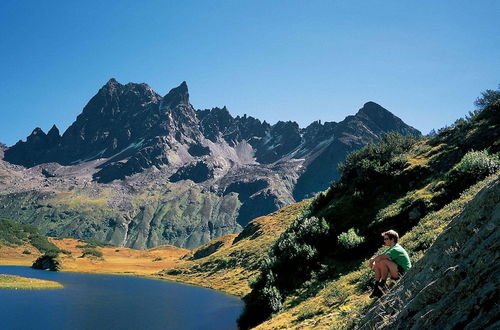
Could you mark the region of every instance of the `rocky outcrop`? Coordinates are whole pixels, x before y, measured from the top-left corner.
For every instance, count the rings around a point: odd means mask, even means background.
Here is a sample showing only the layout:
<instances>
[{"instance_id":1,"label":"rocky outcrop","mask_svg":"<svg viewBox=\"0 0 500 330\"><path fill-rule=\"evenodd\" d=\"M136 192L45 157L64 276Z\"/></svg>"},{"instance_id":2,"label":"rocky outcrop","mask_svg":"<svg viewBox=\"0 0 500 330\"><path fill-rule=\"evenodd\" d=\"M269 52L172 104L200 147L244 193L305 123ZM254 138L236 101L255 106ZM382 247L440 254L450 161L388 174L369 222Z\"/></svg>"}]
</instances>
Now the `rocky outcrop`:
<instances>
[{"instance_id":1,"label":"rocky outcrop","mask_svg":"<svg viewBox=\"0 0 500 330\"><path fill-rule=\"evenodd\" d=\"M500 237L498 226L500 222L500 186L498 179L485 187L447 227L427 252L403 278L394 289L380 299L372 309L366 314L361 323L360 329L430 329L495 329L500 326L498 304L498 297L500 293L500 270L498 266L500 259L498 248Z\"/></svg>"}]
</instances>

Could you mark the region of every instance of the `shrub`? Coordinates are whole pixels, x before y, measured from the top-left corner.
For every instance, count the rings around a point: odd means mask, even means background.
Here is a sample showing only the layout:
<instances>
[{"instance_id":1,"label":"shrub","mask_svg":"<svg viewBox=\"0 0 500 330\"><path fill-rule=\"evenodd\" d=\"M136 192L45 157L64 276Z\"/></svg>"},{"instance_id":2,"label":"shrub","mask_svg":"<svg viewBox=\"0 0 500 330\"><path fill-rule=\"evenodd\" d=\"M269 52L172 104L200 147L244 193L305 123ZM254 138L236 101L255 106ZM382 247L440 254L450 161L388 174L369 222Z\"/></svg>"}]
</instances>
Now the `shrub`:
<instances>
[{"instance_id":1,"label":"shrub","mask_svg":"<svg viewBox=\"0 0 500 330\"><path fill-rule=\"evenodd\" d=\"M270 308L273 312L276 312L280 310L282 306L282 297L279 291L275 286L270 285L265 287L262 291L262 294L265 301L267 301Z\"/></svg>"},{"instance_id":2,"label":"shrub","mask_svg":"<svg viewBox=\"0 0 500 330\"><path fill-rule=\"evenodd\" d=\"M90 239L88 240L84 240L82 241L86 244L81 244L75 246L78 248L90 248L103 247L110 246L110 244L106 243L94 239Z\"/></svg>"},{"instance_id":3,"label":"shrub","mask_svg":"<svg viewBox=\"0 0 500 330\"><path fill-rule=\"evenodd\" d=\"M341 233L338 237L338 241L340 245L347 249L351 249L357 247L365 241L364 237L358 235L354 228L351 228L346 232Z\"/></svg>"},{"instance_id":4,"label":"shrub","mask_svg":"<svg viewBox=\"0 0 500 330\"><path fill-rule=\"evenodd\" d=\"M31 251L29 250L24 250L22 253L22 254L29 255L31 254Z\"/></svg>"},{"instance_id":5,"label":"shrub","mask_svg":"<svg viewBox=\"0 0 500 330\"><path fill-rule=\"evenodd\" d=\"M41 252L47 254L51 253L56 254L60 251L58 247L52 243L48 241L47 237L43 236L40 234L36 232L32 233L30 233L29 240L31 244Z\"/></svg>"},{"instance_id":6,"label":"shrub","mask_svg":"<svg viewBox=\"0 0 500 330\"><path fill-rule=\"evenodd\" d=\"M311 272L320 267L318 249L323 250L328 243L329 225L324 219L320 219L316 217L300 218L295 220L285 232L281 235L272 248L269 260L269 264L264 267L264 272L272 270L277 276L273 283L281 292L283 292L293 289L309 278ZM302 265L299 271L297 265Z\"/></svg>"},{"instance_id":7,"label":"shrub","mask_svg":"<svg viewBox=\"0 0 500 330\"><path fill-rule=\"evenodd\" d=\"M352 152L347 156L345 161L339 164L339 170L345 178L352 177L357 177L361 179L368 179L375 174L384 174L391 175L399 171L405 166L406 162L404 157L396 157L403 155L409 151L414 144L420 140L420 137L412 136L404 136L399 133L393 132L385 134L375 142L371 142L362 149Z\"/></svg>"},{"instance_id":8,"label":"shrub","mask_svg":"<svg viewBox=\"0 0 500 330\"><path fill-rule=\"evenodd\" d=\"M487 151L483 150L484 151L471 151L465 154L458 164L449 171L446 176L446 188L447 194L451 195L453 198L467 188L479 181L494 173L500 169L500 161L498 155L489 155Z\"/></svg>"},{"instance_id":9,"label":"shrub","mask_svg":"<svg viewBox=\"0 0 500 330\"><path fill-rule=\"evenodd\" d=\"M58 259L58 255L53 253L49 253L41 256L33 263L32 268L37 269L47 270L54 271L59 271L61 266L59 261Z\"/></svg>"},{"instance_id":10,"label":"shrub","mask_svg":"<svg viewBox=\"0 0 500 330\"><path fill-rule=\"evenodd\" d=\"M489 155L487 151L483 150L484 151L471 151L464 155L462 159L456 167L457 172L463 175L469 175L478 181L494 173L500 169L500 161L498 156Z\"/></svg>"},{"instance_id":11,"label":"shrub","mask_svg":"<svg viewBox=\"0 0 500 330\"><path fill-rule=\"evenodd\" d=\"M262 260L259 277L251 283L252 292L244 298L245 302L245 309L238 322L241 328L252 327L263 321L273 313L277 312L282 308L283 296L299 286L310 278L314 271L321 268L319 250L325 251L329 241L329 225L325 220L315 217L308 218L297 218L287 229L274 244L269 254Z\"/></svg>"},{"instance_id":12,"label":"shrub","mask_svg":"<svg viewBox=\"0 0 500 330\"><path fill-rule=\"evenodd\" d=\"M103 254L102 252L95 249L90 248L85 248L81 257L91 256L99 258L102 258Z\"/></svg>"}]
</instances>

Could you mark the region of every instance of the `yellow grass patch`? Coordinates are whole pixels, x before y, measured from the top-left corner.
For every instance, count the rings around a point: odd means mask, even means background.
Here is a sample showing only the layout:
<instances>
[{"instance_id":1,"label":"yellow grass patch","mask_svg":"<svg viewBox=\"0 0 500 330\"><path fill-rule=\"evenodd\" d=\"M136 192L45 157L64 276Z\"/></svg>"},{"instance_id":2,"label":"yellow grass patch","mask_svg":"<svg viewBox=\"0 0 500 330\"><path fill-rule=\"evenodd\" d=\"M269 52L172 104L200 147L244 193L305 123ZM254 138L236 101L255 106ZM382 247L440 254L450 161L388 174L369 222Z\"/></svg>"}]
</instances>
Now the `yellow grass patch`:
<instances>
[{"instance_id":1,"label":"yellow grass patch","mask_svg":"<svg viewBox=\"0 0 500 330\"><path fill-rule=\"evenodd\" d=\"M20 289L27 290L48 289L52 289L63 288L63 285L57 282L24 277L8 275L0 274L0 289L13 289L17 290Z\"/></svg>"},{"instance_id":2,"label":"yellow grass patch","mask_svg":"<svg viewBox=\"0 0 500 330\"><path fill-rule=\"evenodd\" d=\"M0 244L0 265L30 266L33 264L33 263L41 254L37 249L32 246L28 244L17 246L11 246Z\"/></svg>"},{"instance_id":3,"label":"yellow grass patch","mask_svg":"<svg viewBox=\"0 0 500 330\"><path fill-rule=\"evenodd\" d=\"M60 254L60 258L62 266L61 271L100 273L122 274L148 276L158 272L163 269L171 268L184 262L181 258L190 251L186 249L183 249L168 245L161 246L147 250L138 250L121 247L98 247L92 248L103 253L102 258L90 256L82 257L85 248L76 246L85 246L86 243L75 239L67 238L62 240L50 238L49 240L59 248L71 252L71 255L64 254Z\"/></svg>"},{"instance_id":4,"label":"yellow grass patch","mask_svg":"<svg viewBox=\"0 0 500 330\"><path fill-rule=\"evenodd\" d=\"M416 167L428 167L429 161L439 154L446 145L443 143L433 147L427 144L427 141L425 141L415 145L413 148L413 152L408 153L406 161L410 165L404 171L412 170Z\"/></svg>"}]
</instances>

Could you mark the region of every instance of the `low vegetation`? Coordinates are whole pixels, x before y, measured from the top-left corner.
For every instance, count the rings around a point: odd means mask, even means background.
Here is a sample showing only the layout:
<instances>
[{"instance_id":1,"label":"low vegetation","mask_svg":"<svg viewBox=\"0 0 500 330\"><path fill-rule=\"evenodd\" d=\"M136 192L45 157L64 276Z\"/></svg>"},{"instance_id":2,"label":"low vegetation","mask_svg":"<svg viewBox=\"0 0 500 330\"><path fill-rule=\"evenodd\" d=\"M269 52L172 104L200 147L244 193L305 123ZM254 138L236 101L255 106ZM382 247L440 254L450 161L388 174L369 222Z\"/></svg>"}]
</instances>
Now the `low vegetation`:
<instances>
[{"instance_id":1,"label":"low vegetation","mask_svg":"<svg viewBox=\"0 0 500 330\"><path fill-rule=\"evenodd\" d=\"M103 257L103 253L101 251L91 248L85 248L81 257L92 257L101 258Z\"/></svg>"},{"instance_id":2,"label":"low vegetation","mask_svg":"<svg viewBox=\"0 0 500 330\"><path fill-rule=\"evenodd\" d=\"M52 254L60 252L58 248L53 244L44 236L40 234L35 226L29 225L22 225L6 219L0 219L0 242L9 246L19 246L25 244L30 244L42 253L52 253Z\"/></svg>"},{"instance_id":3,"label":"low vegetation","mask_svg":"<svg viewBox=\"0 0 500 330\"><path fill-rule=\"evenodd\" d=\"M24 277L8 275L0 274L0 289L23 290L53 289L63 288L63 285L57 282Z\"/></svg>"},{"instance_id":4,"label":"low vegetation","mask_svg":"<svg viewBox=\"0 0 500 330\"><path fill-rule=\"evenodd\" d=\"M61 268L61 261L57 254L52 253L48 253L41 256L34 261L32 265L32 268L37 269L55 271L59 271Z\"/></svg>"}]
</instances>

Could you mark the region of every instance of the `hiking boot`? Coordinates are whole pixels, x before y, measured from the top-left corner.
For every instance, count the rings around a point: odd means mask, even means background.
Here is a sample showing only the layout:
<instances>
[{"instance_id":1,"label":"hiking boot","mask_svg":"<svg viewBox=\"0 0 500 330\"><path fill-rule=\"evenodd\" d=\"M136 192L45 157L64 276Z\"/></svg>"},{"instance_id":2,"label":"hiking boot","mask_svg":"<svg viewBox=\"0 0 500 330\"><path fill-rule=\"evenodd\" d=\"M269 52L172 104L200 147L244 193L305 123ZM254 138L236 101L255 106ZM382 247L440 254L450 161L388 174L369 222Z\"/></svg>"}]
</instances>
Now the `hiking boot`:
<instances>
[{"instance_id":1,"label":"hiking boot","mask_svg":"<svg viewBox=\"0 0 500 330\"><path fill-rule=\"evenodd\" d=\"M378 298L380 297L384 294L380 287L377 285L375 285L373 291L370 295L369 297L372 298Z\"/></svg>"},{"instance_id":2,"label":"hiking boot","mask_svg":"<svg viewBox=\"0 0 500 330\"><path fill-rule=\"evenodd\" d=\"M376 281L376 286L378 286L382 291L386 291L385 290L387 286L386 285L386 280L381 280L377 282Z\"/></svg>"},{"instance_id":3,"label":"hiking boot","mask_svg":"<svg viewBox=\"0 0 500 330\"><path fill-rule=\"evenodd\" d=\"M375 283L373 291L370 297L380 297L385 294L387 288L386 285L386 281L384 280L379 280L381 281L375 282Z\"/></svg>"}]
</instances>

